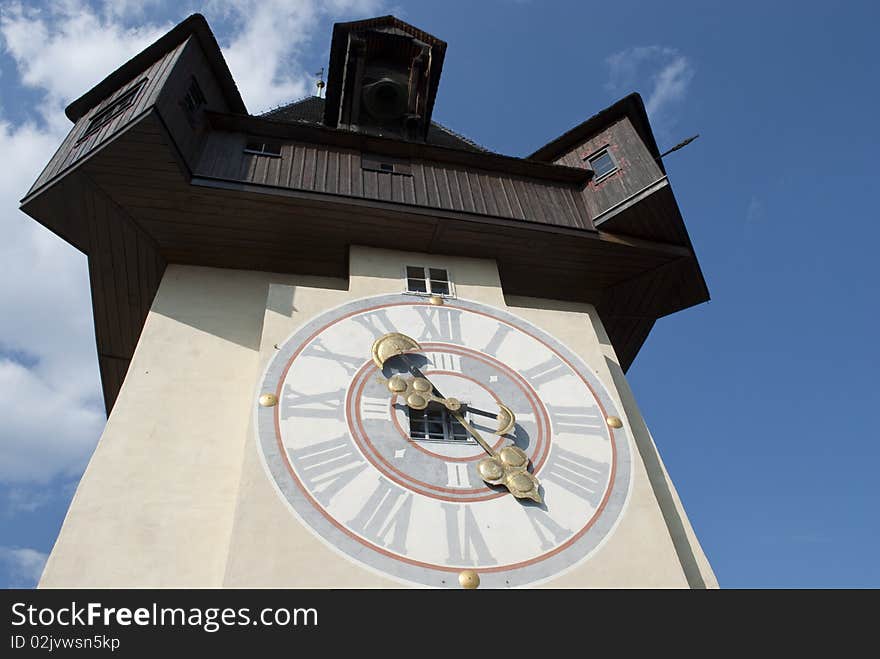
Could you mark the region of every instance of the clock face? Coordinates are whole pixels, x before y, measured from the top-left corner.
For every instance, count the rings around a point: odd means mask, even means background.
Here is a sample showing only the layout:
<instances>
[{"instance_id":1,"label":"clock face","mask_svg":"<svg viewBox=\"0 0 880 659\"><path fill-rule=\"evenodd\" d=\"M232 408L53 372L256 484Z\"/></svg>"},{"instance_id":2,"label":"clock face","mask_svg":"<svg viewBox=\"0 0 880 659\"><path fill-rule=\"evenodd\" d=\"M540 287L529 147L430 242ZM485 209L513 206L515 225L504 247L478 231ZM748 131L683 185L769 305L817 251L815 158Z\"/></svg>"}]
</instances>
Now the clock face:
<instances>
[{"instance_id":1,"label":"clock face","mask_svg":"<svg viewBox=\"0 0 880 659\"><path fill-rule=\"evenodd\" d=\"M275 393L278 403L270 407L255 406L258 446L270 478L295 515L320 538L348 558L401 581L427 586L459 587L458 573L468 568L477 571L484 587L519 586L553 578L587 558L611 531L623 510L631 479L630 443L624 429L608 428L606 417L621 416L608 392L581 359L547 333L504 311L465 300L447 300L441 307L411 295L389 295L355 301L318 316L296 331L280 348L266 369L259 393ZM414 374L427 378L438 393L461 402L460 415L495 454L511 445L523 450L538 484L541 502L515 498L504 486L484 483L477 468L488 452L444 405L434 401L423 409L410 409L403 393L389 390L389 379ZM401 333L417 341L421 349L385 360L380 369L370 356L373 342L389 333ZM515 414L515 424L502 435L495 433L504 422L503 408Z\"/></svg>"}]
</instances>

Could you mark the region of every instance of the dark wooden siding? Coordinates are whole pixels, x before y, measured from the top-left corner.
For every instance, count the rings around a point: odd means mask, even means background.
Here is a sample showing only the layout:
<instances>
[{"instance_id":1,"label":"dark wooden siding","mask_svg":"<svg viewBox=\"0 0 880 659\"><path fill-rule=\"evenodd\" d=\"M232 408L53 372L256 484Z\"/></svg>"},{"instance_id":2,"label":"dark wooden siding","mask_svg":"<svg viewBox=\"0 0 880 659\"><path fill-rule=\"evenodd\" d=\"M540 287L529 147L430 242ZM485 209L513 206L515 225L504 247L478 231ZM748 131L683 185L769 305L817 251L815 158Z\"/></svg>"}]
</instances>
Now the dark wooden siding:
<instances>
[{"instance_id":1,"label":"dark wooden siding","mask_svg":"<svg viewBox=\"0 0 880 659\"><path fill-rule=\"evenodd\" d=\"M218 83L198 40L191 38L185 44L162 88L156 104L157 109L187 166L193 171L206 131L205 110L224 112L229 110L228 104ZM193 77L206 98L206 104L196 112L194 125L190 125L185 112L180 103L189 90Z\"/></svg>"},{"instance_id":2,"label":"dark wooden siding","mask_svg":"<svg viewBox=\"0 0 880 659\"><path fill-rule=\"evenodd\" d=\"M291 142L282 143L280 158L244 153L247 136L241 133L217 131L209 135L196 172L198 176L407 204L453 211L472 213L586 229L591 228L580 190L570 185L454 166L450 164L414 161L411 165L411 176L387 173L361 168L361 152L331 146Z\"/></svg>"},{"instance_id":3,"label":"dark wooden siding","mask_svg":"<svg viewBox=\"0 0 880 659\"><path fill-rule=\"evenodd\" d=\"M591 218L595 218L605 211L662 178L663 173L628 118L624 117L589 139L580 143L564 155L556 160L556 164L578 167L585 167L584 158L607 146L619 168L618 171L597 183L591 181L584 189L583 198Z\"/></svg>"},{"instance_id":4,"label":"dark wooden siding","mask_svg":"<svg viewBox=\"0 0 880 659\"><path fill-rule=\"evenodd\" d=\"M79 219L81 226L88 227L88 259L96 339L106 408L109 413L117 396L166 265L153 239L143 232L135 222L82 172L70 174L71 189L65 197L68 201L68 212Z\"/></svg>"},{"instance_id":5,"label":"dark wooden siding","mask_svg":"<svg viewBox=\"0 0 880 659\"><path fill-rule=\"evenodd\" d=\"M166 79L187 41L170 51L144 71L133 77L125 84L121 86L78 120L62 144L29 191L28 196L68 169L127 125L155 104ZM91 116L113 102L143 79L147 79L143 87L138 93L134 103L89 137L77 143L80 138L87 132Z\"/></svg>"}]
</instances>

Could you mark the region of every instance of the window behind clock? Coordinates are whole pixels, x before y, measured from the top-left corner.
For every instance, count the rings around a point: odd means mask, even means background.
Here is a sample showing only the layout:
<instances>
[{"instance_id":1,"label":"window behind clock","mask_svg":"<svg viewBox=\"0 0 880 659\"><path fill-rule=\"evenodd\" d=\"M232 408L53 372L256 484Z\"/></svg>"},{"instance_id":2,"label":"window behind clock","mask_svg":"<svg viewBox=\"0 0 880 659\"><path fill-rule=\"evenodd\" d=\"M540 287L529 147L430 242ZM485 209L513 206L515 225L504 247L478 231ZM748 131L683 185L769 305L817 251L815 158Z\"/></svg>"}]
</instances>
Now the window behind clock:
<instances>
[{"instance_id":1,"label":"window behind clock","mask_svg":"<svg viewBox=\"0 0 880 659\"><path fill-rule=\"evenodd\" d=\"M458 443L474 443L465 429L444 407L431 405L423 410L415 410L408 408L410 436L415 441Z\"/></svg>"}]
</instances>

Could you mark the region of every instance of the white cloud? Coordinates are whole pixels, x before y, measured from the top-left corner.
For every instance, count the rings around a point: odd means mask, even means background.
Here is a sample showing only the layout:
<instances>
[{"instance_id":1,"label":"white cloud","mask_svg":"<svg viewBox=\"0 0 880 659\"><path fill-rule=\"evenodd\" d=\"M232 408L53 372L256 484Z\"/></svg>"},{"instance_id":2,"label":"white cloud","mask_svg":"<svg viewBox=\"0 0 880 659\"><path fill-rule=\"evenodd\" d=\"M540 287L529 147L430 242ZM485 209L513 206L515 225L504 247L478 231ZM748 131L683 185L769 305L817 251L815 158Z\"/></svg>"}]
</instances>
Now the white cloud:
<instances>
[{"instance_id":1,"label":"white cloud","mask_svg":"<svg viewBox=\"0 0 880 659\"><path fill-rule=\"evenodd\" d=\"M4 517L11 518L23 513L26 514L31 513L48 504L51 499L51 493L38 485L29 487L3 487L0 491L3 495L3 503L0 514Z\"/></svg>"},{"instance_id":2,"label":"white cloud","mask_svg":"<svg viewBox=\"0 0 880 659\"><path fill-rule=\"evenodd\" d=\"M18 210L18 203L71 127L62 108L165 32L173 25L164 19L144 19L143 2L109 0L96 8L80 0L61 0L41 7L20 3L5 3L0 11L0 46L17 66L2 72L6 92L0 110L0 152L9 164L0 177L0 260L4 272L0 287L0 483L46 483L57 475L78 477L99 436L103 419L86 257ZM379 8L379 0L262 0L234 0L208 4L206 12L215 29L226 18L232 27L217 36L247 105L254 112L311 92L313 61L305 55L316 39L326 40L330 19L348 20L371 15ZM7 91L17 82L43 98L26 109L29 121L13 125L4 115L18 99ZM2 356L5 352L29 354L33 362L24 366ZM180 4L149 0L148 11L162 6L181 12Z\"/></svg>"},{"instance_id":3,"label":"white cloud","mask_svg":"<svg viewBox=\"0 0 880 659\"><path fill-rule=\"evenodd\" d=\"M657 46L637 46L621 51L606 58L609 76L606 87L609 91L618 94L638 89L647 90L645 105L652 122L659 123L661 130L675 122L670 115L673 109L683 101L694 76L694 67L691 60L673 48Z\"/></svg>"},{"instance_id":4,"label":"white cloud","mask_svg":"<svg viewBox=\"0 0 880 659\"><path fill-rule=\"evenodd\" d=\"M381 6L379 0L332 0L326 3L313 0L233 0L212 3L208 7L221 11L237 25L236 34L226 42L222 41L224 55L245 101L252 113L258 113L287 101L314 93L314 78L315 60L305 61L306 48L317 38L324 38L328 35L316 30L321 20L330 16L351 15L352 19L368 17Z\"/></svg>"},{"instance_id":5,"label":"white cloud","mask_svg":"<svg viewBox=\"0 0 880 659\"><path fill-rule=\"evenodd\" d=\"M0 477L1 482L47 481L57 474L74 474L81 470L99 435L103 417L96 403L100 394L85 256L17 210L18 202L64 136L51 128L40 129L31 123L16 127L0 121L0 152L17 166L6 169L0 180L0 260L4 265L4 275L0 280L0 343L5 351L26 353L34 363L28 368L0 356Z\"/></svg>"},{"instance_id":6,"label":"white cloud","mask_svg":"<svg viewBox=\"0 0 880 659\"><path fill-rule=\"evenodd\" d=\"M58 112L59 108L87 91L116 68L154 41L171 27L170 23L128 27L117 21L117 17L111 14L100 15L86 4L73 0L52 4L48 8L26 7L18 3L8 6L0 20L0 29L7 51L15 60L22 83L45 93L47 102L42 107L43 118L54 128L66 132L70 126L65 117Z\"/></svg>"},{"instance_id":7,"label":"white cloud","mask_svg":"<svg viewBox=\"0 0 880 659\"><path fill-rule=\"evenodd\" d=\"M655 74L653 79L654 85L646 103L646 108L649 114L653 115L658 113L664 108L683 99L693 76L693 69L687 58L677 54L673 59Z\"/></svg>"},{"instance_id":8,"label":"white cloud","mask_svg":"<svg viewBox=\"0 0 880 659\"><path fill-rule=\"evenodd\" d=\"M8 360L0 360L0 417L5 421L0 427L0 481L9 483L20 482L45 482L55 475L79 475L83 470L104 422L104 418L100 409L83 404L81 400L46 381L33 371Z\"/></svg>"},{"instance_id":9,"label":"white cloud","mask_svg":"<svg viewBox=\"0 0 880 659\"><path fill-rule=\"evenodd\" d=\"M0 563L6 564L7 580L10 587L29 588L36 585L42 573L48 554L29 548L16 548L0 546Z\"/></svg>"},{"instance_id":10,"label":"white cloud","mask_svg":"<svg viewBox=\"0 0 880 659\"><path fill-rule=\"evenodd\" d=\"M106 17L134 19L142 19L148 13L160 7L164 4L164 0L112 0L104 2L103 13Z\"/></svg>"}]
</instances>

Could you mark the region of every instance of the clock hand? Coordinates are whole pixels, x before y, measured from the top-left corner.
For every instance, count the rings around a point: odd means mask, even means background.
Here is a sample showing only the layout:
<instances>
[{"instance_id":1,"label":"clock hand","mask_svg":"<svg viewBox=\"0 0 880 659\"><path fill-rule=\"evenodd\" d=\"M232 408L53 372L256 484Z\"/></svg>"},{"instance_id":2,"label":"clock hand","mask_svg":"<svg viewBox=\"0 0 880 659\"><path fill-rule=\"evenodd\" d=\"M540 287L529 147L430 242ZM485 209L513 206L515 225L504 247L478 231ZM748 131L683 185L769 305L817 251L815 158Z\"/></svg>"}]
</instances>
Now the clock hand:
<instances>
[{"instance_id":1,"label":"clock hand","mask_svg":"<svg viewBox=\"0 0 880 659\"><path fill-rule=\"evenodd\" d=\"M483 480L494 485L503 484L516 498L529 498L541 504L542 500L539 491L540 485L536 477L527 471L528 457L520 447L509 445L496 452L471 425L461 413L461 402L454 398L444 398L428 378L424 377L420 370L414 367L420 376L408 378L396 374L385 383L391 392L401 396L410 408L420 410L427 408L429 402L434 401L443 404L450 413L489 456L478 463L478 472ZM504 409L513 417L506 405Z\"/></svg>"},{"instance_id":2,"label":"clock hand","mask_svg":"<svg viewBox=\"0 0 880 659\"><path fill-rule=\"evenodd\" d=\"M499 435L504 435L510 432L515 427L516 421L515 415L509 407L498 401L500 412L496 414L476 408L470 405L466 406L469 413L498 420L498 428L493 433Z\"/></svg>"},{"instance_id":3,"label":"clock hand","mask_svg":"<svg viewBox=\"0 0 880 659\"><path fill-rule=\"evenodd\" d=\"M540 503L539 483L536 477L528 471L528 457L523 450L516 446L507 446L496 452L467 421L460 412L461 404L456 398L444 398L430 380L407 358L406 353L421 350L421 346L408 336L394 332L379 337L372 345L371 352L374 363L382 370L386 360L394 356L402 356L410 371L415 377L408 379L400 375L394 375L385 383L391 392L402 396L410 408L420 410L426 409L430 401L440 402L490 456L478 462L478 471L485 482L495 485L502 484L517 498L528 498ZM503 405L501 411L510 414L509 428L513 427L513 413Z\"/></svg>"},{"instance_id":4,"label":"clock hand","mask_svg":"<svg viewBox=\"0 0 880 659\"><path fill-rule=\"evenodd\" d=\"M494 418L498 421L499 425L494 434L500 435L504 435L511 431L515 426L516 419L514 413L510 408L499 401L500 413L496 414L475 408L469 405L467 407L468 411L483 416ZM404 353L399 356L415 377L420 378L430 383L434 394L442 400L437 402L453 401L457 411L461 406L459 399L446 399L433 383L431 383L418 366L411 362L407 354ZM454 410L447 405L446 406L451 412Z\"/></svg>"}]
</instances>

